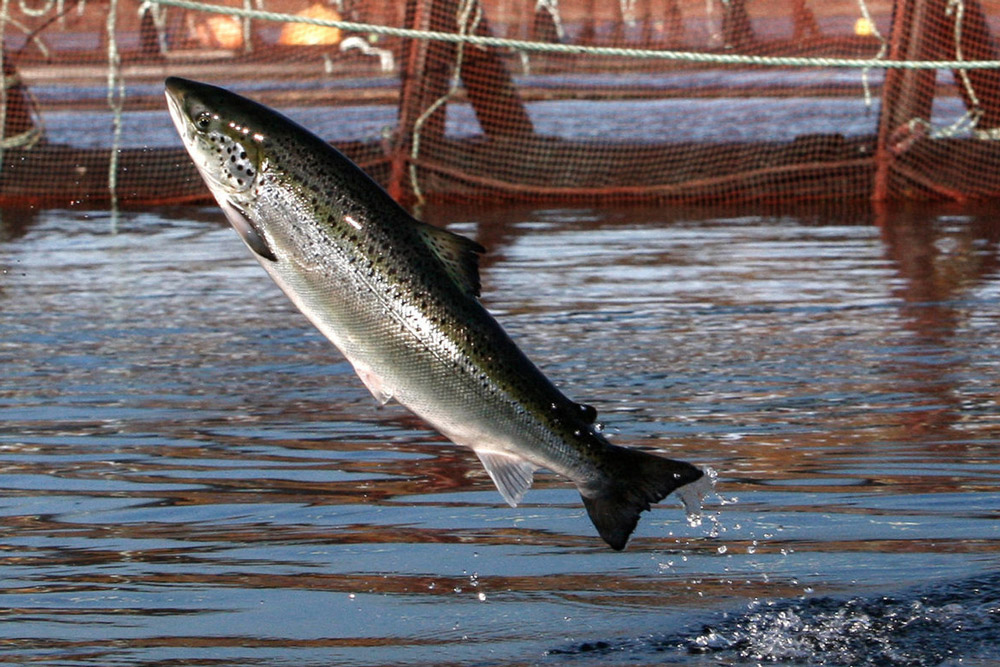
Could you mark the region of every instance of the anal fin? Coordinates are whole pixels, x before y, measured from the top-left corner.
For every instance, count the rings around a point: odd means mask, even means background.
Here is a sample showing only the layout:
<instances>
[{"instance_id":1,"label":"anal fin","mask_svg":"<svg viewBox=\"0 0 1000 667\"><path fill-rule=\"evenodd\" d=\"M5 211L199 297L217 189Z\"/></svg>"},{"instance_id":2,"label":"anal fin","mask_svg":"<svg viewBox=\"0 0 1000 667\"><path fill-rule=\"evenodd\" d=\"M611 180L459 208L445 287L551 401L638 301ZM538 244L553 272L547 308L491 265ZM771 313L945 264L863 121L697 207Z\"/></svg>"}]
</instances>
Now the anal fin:
<instances>
[{"instance_id":1,"label":"anal fin","mask_svg":"<svg viewBox=\"0 0 1000 667\"><path fill-rule=\"evenodd\" d=\"M525 459L506 454L483 450L479 449L475 451L498 490L508 504L515 508L532 484L534 471L538 468L533 464Z\"/></svg>"}]
</instances>

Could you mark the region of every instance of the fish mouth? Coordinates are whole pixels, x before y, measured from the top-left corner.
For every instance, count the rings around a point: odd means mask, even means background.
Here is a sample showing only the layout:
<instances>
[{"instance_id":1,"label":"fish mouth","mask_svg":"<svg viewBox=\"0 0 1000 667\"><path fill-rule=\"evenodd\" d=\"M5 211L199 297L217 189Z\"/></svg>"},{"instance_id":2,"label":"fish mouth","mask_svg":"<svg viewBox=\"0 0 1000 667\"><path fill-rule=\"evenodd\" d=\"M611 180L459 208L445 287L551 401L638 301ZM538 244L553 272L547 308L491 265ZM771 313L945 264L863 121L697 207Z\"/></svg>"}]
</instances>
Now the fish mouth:
<instances>
[{"instance_id":1,"label":"fish mouth","mask_svg":"<svg viewBox=\"0 0 1000 667\"><path fill-rule=\"evenodd\" d=\"M169 77L165 83L165 94L169 114L176 128L181 135L186 148L191 142L191 121L184 109L184 99L186 95L184 80L176 77Z\"/></svg>"},{"instance_id":2,"label":"fish mouth","mask_svg":"<svg viewBox=\"0 0 1000 667\"><path fill-rule=\"evenodd\" d=\"M197 149L197 135L194 129L193 119L186 110L186 100L188 92L185 85L186 81L176 77L169 77L165 83L165 95L169 114L186 150L200 174L212 190L214 195L216 187L223 185L204 165L204 157L200 155Z\"/></svg>"}]
</instances>

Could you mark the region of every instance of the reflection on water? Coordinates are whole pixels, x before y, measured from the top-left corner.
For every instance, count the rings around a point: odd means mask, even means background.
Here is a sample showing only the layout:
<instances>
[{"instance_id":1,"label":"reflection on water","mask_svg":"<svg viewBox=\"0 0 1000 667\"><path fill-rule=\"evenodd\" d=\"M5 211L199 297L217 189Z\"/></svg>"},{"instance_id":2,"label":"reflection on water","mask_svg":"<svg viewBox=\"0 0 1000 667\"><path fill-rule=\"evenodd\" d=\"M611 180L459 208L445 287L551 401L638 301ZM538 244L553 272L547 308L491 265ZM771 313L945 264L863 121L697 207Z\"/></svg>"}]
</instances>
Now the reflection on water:
<instances>
[{"instance_id":1,"label":"reflection on water","mask_svg":"<svg viewBox=\"0 0 1000 667\"><path fill-rule=\"evenodd\" d=\"M473 236L491 249L483 268L484 299L527 351L573 397L597 406L608 433L619 442L651 447L719 471L718 497L708 498L710 520L692 527L674 500L645 515L627 552L614 554L595 537L574 489L544 473L519 509L507 508L471 453L447 443L397 405L378 409L346 363L292 308L211 208L177 208L123 215L114 227L104 212L4 210L0 235L0 547L0 655L4 661L78 664L333 665L543 663L742 664L786 658L826 664L983 664L999 658L1000 437L997 380L1000 363L1000 228L990 211L923 208L882 212L720 212L641 209L431 209L427 218Z\"/></svg>"}]
</instances>

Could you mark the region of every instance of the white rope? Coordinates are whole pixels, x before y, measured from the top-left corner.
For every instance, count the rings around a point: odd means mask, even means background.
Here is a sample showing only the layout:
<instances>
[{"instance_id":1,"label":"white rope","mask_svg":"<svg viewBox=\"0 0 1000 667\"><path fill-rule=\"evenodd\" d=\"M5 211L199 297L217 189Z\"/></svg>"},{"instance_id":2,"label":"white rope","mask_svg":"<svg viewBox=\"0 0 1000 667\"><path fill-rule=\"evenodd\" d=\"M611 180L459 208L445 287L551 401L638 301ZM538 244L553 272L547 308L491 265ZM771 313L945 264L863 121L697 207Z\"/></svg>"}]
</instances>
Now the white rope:
<instances>
[{"instance_id":1,"label":"white rope","mask_svg":"<svg viewBox=\"0 0 1000 667\"><path fill-rule=\"evenodd\" d=\"M110 0L106 24L108 43L108 50L107 101L113 115L112 122L113 130L108 172L108 185L111 207L113 215L112 222L116 222L118 198L117 188L118 156L120 147L122 130L122 114L124 109L125 89L124 81L121 74L121 59L116 40L116 20L118 8L118 0Z\"/></svg>"},{"instance_id":2,"label":"white rope","mask_svg":"<svg viewBox=\"0 0 1000 667\"><path fill-rule=\"evenodd\" d=\"M1000 60L968 61L936 60L893 61L877 58L839 58L766 56L739 54L592 46L529 41L488 36L392 27L383 25L313 18L288 14L224 6L190 0L150 0L154 3L205 12L242 16L253 19L289 23L298 23L337 28L341 30L407 38L471 44L479 46L512 49L518 51L634 58L652 60L664 60L703 64L779 67L818 67L860 69L896 68L913 70L940 69L1000 69Z\"/></svg>"},{"instance_id":3,"label":"white rope","mask_svg":"<svg viewBox=\"0 0 1000 667\"><path fill-rule=\"evenodd\" d=\"M424 202L423 194L418 182L417 167L422 129L427 120L439 109L449 102L456 94L460 86L461 69L464 58L464 43L459 43L456 50L455 62L449 89L446 93L433 102L417 119L414 123L409 170L412 190L417 201L417 206L422 206ZM473 34L480 23L482 16L481 8L476 0L463 0L458 10L457 22L460 29L460 34Z\"/></svg>"},{"instance_id":4,"label":"white rope","mask_svg":"<svg viewBox=\"0 0 1000 667\"><path fill-rule=\"evenodd\" d=\"M966 131L970 132L979 139L996 139L996 136L976 132L977 125L984 112L965 67L958 69L956 73L968 98L967 111L960 117L948 126L938 128L934 128L930 122L922 119L911 119L911 125L918 123L925 126L925 131L929 137L934 139L954 137ZM961 45L962 29L965 8L962 0L949 0L945 10L945 16L954 16L954 39L956 60L964 61Z\"/></svg>"},{"instance_id":5,"label":"white rope","mask_svg":"<svg viewBox=\"0 0 1000 667\"><path fill-rule=\"evenodd\" d=\"M9 137L4 137L0 143L0 147L5 150L10 149L27 149L31 148L37 144L43 135L43 131L40 128L34 127L29 130Z\"/></svg>"},{"instance_id":6,"label":"white rope","mask_svg":"<svg viewBox=\"0 0 1000 667\"><path fill-rule=\"evenodd\" d=\"M156 3L149 0L143 0L138 9L138 15L141 20L144 15L149 12L156 30L158 49L161 55L166 55L168 50L167 37L166 8L159 7Z\"/></svg>"},{"instance_id":7,"label":"white rope","mask_svg":"<svg viewBox=\"0 0 1000 667\"><path fill-rule=\"evenodd\" d=\"M619 12L623 23L631 25L635 23L635 4L636 0L619 0Z\"/></svg>"},{"instance_id":8,"label":"white rope","mask_svg":"<svg viewBox=\"0 0 1000 667\"><path fill-rule=\"evenodd\" d=\"M36 9L28 6L25 0L19 0L19 8L25 15L33 17L40 17L45 15L52 9L55 4L55 0L45 0L41 7Z\"/></svg>"},{"instance_id":9,"label":"white rope","mask_svg":"<svg viewBox=\"0 0 1000 667\"><path fill-rule=\"evenodd\" d=\"M0 173L3 169L3 159L4 151L10 149L29 149L36 145L44 135L44 130L40 116L29 120L33 124L29 129L11 136L5 136L8 112L9 91L13 88L23 85L20 75L16 71L11 75L4 74L0 80ZM3 0L0 4L0 35L4 35L8 23L23 29L23 26L9 17L9 0ZM6 52L0 47L0 72L3 71ZM18 94L31 95L26 89L21 88ZM35 101L32 95L32 102Z\"/></svg>"},{"instance_id":10,"label":"white rope","mask_svg":"<svg viewBox=\"0 0 1000 667\"><path fill-rule=\"evenodd\" d=\"M242 16L241 28L243 47L245 53L251 53L253 49L253 41L251 19L245 12ZM246 12L251 11L251 4L252 0L243 0L244 10ZM256 8L260 9L262 6L259 1Z\"/></svg>"},{"instance_id":11,"label":"white rope","mask_svg":"<svg viewBox=\"0 0 1000 667\"><path fill-rule=\"evenodd\" d=\"M559 0L537 0L535 8L535 12L542 10L546 11L550 16L556 31L557 37L560 41L565 38L565 31L560 14L559 5Z\"/></svg>"},{"instance_id":12,"label":"white rope","mask_svg":"<svg viewBox=\"0 0 1000 667\"><path fill-rule=\"evenodd\" d=\"M859 8L863 18L867 23L873 34L879 41L879 49L875 56L876 60L882 61L885 55L888 51L888 42L878 29L876 23L872 18L869 9L865 0L858 0ZM870 67L866 67L862 69L862 83L864 94L864 100L866 108L870 109L873 105L870 82Z\"/></svg>"},{"instance_id":13,"label":"white rope","mask_svg":"<svg viewBox=\"0 0 1000 667\"><path fill-rule=\"evenodd\" d=\"M964 2L961 0L949 0L946 10L946 16L954 15L954 32L955 54L956 60L960 61L964 61L961 44L962 34L962 24L964 17ZM967 71L964 67L957 70L959 77L968 96L972 107L971 113L975 114L982 115L982 111L979 100L974 90Z\"/></svg>"},{"instance_id":14,"label":"white rope","mask_svg":"<svg viewBox=\"0 0 1000 667\"><path fill-rule=\"evenodd\" d=\"M4 161L4 143L6 139L5 134L8 99L7 88L6 84L0 87L0 173L3 173ZM0 3L0 36L6 35L6 29L9 18L9 0L3 0ZM5 49L2 40L0 40L0 73L2 73L4 67Z\"/></svg>"},{"instance_id":15,"label":"white rope","mask_svg":"<svg viewBox=\"0 0 1000 667\"><path fill-rule=\"evenodd\" d=\"M14 26L26 35L28 35L30 39L38 48L41 54L46 58L50 57L50 52L44 41L41 39L41 35L36 33L23 23L5 13L4 26L4 30L2 34L6 35L6 25L9 24Z\"/></svg>"}]
</instances>

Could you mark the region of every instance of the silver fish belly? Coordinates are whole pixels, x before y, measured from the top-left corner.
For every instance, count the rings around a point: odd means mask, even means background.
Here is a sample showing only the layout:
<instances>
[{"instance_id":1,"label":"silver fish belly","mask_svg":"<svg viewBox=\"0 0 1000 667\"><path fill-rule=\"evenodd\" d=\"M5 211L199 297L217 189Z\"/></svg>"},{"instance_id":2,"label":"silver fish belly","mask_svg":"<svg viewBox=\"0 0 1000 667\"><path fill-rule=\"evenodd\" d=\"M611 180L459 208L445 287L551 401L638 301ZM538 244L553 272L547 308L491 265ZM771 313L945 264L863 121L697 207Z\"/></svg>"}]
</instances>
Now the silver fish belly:
<instances>
[{"instance_id":1,"label":"silver fish belly","mask_svg":"<svg viewBox=\"0 0 1000 667\"><path fill-rule=\"evenodd\" d=\"M568 399L531 363L479 301L478 256L485 250L473 241L415 220L350 160L307 130L267 107L215 86L172 77L165 81L169 111L188 152L225 215L263 267L299 309L350 361L363 383L380 402L398 401L454 442L474 450L505 500L515 506L530 486L535 469L546 468L574 482L590 516L602 538L615 549L623 549L642 512L679 487L699 479L703 472L690 464L610 444L595 427L596 410Z\"/></svg>"}]
</instances>

